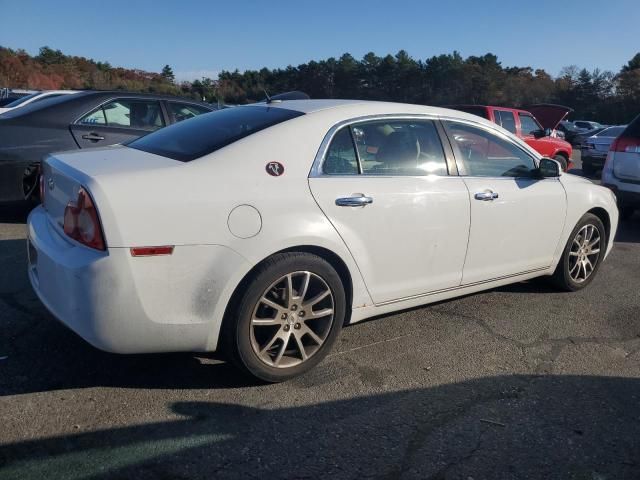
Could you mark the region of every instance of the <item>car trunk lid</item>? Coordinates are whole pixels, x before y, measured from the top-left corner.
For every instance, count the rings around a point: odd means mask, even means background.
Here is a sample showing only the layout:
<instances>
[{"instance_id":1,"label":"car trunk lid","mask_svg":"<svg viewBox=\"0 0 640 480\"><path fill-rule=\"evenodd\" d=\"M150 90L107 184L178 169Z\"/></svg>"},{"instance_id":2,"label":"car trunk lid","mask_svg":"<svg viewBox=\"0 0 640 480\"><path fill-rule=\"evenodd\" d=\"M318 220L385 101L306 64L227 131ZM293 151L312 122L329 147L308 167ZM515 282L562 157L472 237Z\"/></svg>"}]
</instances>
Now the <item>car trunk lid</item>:
<instances>
[{"instance_id":1,"label":"car trunk lid","mask_svg":"<svg viewBox=\"0 0 640 480\"><path fill-rule=\"evenodd\" d=\"M124 147L108 147L100 149L91 149L91 154L87 155L87 151L70 152L48 155L42 165L42 177L44 196L43 205L53 223L62 229L65 209L69 202L76 201L80 187L85 188L91 196L92 189L100 184L101 179L114 175L140 175L144 176L144 172L156 169L179 166L179 162L155 155ZM101 205L97 205L98 211Z\"/></svg>"}]
</instances>

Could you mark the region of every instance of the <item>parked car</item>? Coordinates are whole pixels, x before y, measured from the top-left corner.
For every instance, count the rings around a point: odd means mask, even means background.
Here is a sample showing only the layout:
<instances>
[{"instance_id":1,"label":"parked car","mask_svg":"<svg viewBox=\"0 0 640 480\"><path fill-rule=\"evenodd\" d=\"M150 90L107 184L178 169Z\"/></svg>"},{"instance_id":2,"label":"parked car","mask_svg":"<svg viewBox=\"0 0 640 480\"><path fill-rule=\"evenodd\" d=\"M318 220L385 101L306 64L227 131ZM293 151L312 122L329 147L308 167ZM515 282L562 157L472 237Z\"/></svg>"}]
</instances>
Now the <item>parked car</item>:
<instances>
[{"instance_id":1,"label":"parked car","mask_svg":"<svg viewBox=\"0 0 640 480\"><path fill-rule=\"evenodd\" d=\"M585 174L590 176L603 167L607 155L611 145L615 139L625 130L626 125L618 126L607 127L599 131L595 134L585 139L582 145L581 154L582 169Z\"/></svg>"},{"instance_id":2,"label":"parked car","mask_svg":"<svg viewBox=\"0 0 640 480\"><path fill-rule=\"evenodd\" d=\"M37 194L38 166L42 157L50 152L111 145L126 142L173 123L215 110L214 106L177 97L115 91L87 91L44 100L7 112L0 116L0 202L24 201Z\"/></svg>"},{"instance_id":3,"label":"parked car","mask_svg":"<svg viewBox=\"0 0 640 480\"><path fill-rule=\"evenodd\" d=\"M623 131L612 143L606 158L602 173L602 184L612 189L616 195L622 218L629 218L640 206L640 114Z\"/></svg>"},{"instance_id":4,"label":"parked car","mask_svg":"<svg viewBox=\"0 0 640 480\"><path fill-rule=\"evenodd\" d=\"M233 107L162 129L123 146L51 155L43 162L43 204L32 211L28 220L29 278L41 301L56 317L96 347L113 352L126 353L223 350L244 370L265 381L282 381L309 370L326 356L346 323L549 274L560 289L577 290L589 285L612 246L619 215L612 192L581 177L563 174L557 161L541 157L535 150L494 123L462 112L416 105L340 100L301 100Z\"/></svg>"},{"instance_id":5,"label":"parked car","mask_svg":"<svg viewBox=\"0 0 640 480\"><path fill-rule=\"evenodd\" d=\"M599 127L594 129L584 131L578 134L573 137L573 146L578 148L582 148L585 144L588 138L592 137L592 136L596 135L608 127Z\"/></svg>"},{"instance_id":6,"label":"parked car","mask_svg":"<svg viewBox=\"0 0 640 480\"><path fill-rule=\"evenodd\" d=\"M47 99L58 97L64 95L70 95L80 92L75 90L49 90L35 93L21 97L7 104L0 108L0 115L14 109L23 107Z\"/></svg>"},{"instance_id":7,"label":"parked car","mask_svg":"<svg viewBox=\"0 0 640 480\"><path fill-rule=\"evenodd\" d=\"M559 123L556 130L563 132L565 137L565 140L575 146L574 139L575 136L584 132L586 130L576 127L572 122L564 120Z\"/></svg>"},{"instance_id":8,"label":"parked car","mask_svg":"<svg viewBox=\"0 0 640 480\"><path fill-rule=\"evenodd\" d=\"M573 110L569 108L555 105L537 105L529 107L528 110L523 110L501 107L473 105L458 105L451 108L480 116L496 123L523 140L542 155L557 160L565 171L572 167L571 156L573 147L566 141L551 135L561 121Z\"/></svg>"},{"instance_id":9,"label":"parked car","mask_svg":"<svg viewBox=\"0 0 640 480\"><path fill-rule=\"evenodd\" d=\"M593 130L599 128L604 128L607 126L593 121L576 120L572 122L576 127L584 130Z\"/></svg>"}]
</instances>

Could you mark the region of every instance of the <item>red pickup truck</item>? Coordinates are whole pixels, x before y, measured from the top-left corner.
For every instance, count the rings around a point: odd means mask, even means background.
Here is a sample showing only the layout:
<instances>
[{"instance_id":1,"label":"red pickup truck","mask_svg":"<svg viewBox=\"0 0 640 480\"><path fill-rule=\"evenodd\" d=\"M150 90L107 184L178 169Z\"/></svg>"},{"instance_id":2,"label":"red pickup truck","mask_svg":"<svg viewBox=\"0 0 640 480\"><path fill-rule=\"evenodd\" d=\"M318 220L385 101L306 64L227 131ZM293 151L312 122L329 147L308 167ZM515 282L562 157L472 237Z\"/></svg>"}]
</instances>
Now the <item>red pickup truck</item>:
<instances>
[{"instance_id":1,"label":"red pickup truck","mask_svg":"<svg viewBox=\"0 0 640 480\"><path fill-rule=\"evenodd\" d=\"M564 171L566 171L573 166L571 161L572 147L569 143L559 138L552 136L557 126L573 110L563 106L546 104L532 106L525 110L502 107L475 105L458 105L448 107L477 115L492 121L524 140L527 144L546 157L552 158L560 162Z\"/></svg>"}]
</instances>

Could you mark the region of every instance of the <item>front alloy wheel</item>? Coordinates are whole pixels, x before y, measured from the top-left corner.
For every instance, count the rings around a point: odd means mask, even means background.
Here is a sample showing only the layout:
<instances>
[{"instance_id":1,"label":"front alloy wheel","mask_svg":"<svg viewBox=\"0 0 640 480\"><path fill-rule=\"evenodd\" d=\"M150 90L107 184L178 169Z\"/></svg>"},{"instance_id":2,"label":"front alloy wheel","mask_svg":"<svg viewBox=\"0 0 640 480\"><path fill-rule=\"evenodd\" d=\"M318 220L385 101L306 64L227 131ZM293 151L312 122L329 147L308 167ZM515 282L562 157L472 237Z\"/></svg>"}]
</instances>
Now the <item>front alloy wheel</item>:
<instances>
[{"instance_id":1,"label":"front alloy wheel","mask_svg":"<svg viewBox=\"0 0 640 480\"><path fill-rule=\"evenodd\" d=\"M607 241L605 228L600 218L593 214L587 213L578 222L571 234L552 278L553 283L562 290L575 291L583 288L592 281L600 265L606 249Z\"/></svg>"},{"instance_id":2,"label":"front alloy wheel","mask_svg":"<svg viewBox=\"0 0 640 480\"><path fill-rule=\"evenodd\" d=\"M222 333L226 352L238 366L255 377L268 382L284 381L310 370L326 356L337 339L346 316L346 297L341 278L332 265L317 255L300 252L288 252L274 255L256 268L248 282L240 287L238 298L231 304L226 316Z\"/></svg>"},{"instance_id":3,"label":"front alloy wheel","mask_svg":"<svg viewBox=\"0 0 640 480\"><path fill-rule=\"evenodd\" d=\"M592 224L587 224L582 226L574 238L572 242L569 254L569 276L577 283L583 283L592 275L600 257L601 237L600 233L596 226Z\"/></svg>"}]
</instances>

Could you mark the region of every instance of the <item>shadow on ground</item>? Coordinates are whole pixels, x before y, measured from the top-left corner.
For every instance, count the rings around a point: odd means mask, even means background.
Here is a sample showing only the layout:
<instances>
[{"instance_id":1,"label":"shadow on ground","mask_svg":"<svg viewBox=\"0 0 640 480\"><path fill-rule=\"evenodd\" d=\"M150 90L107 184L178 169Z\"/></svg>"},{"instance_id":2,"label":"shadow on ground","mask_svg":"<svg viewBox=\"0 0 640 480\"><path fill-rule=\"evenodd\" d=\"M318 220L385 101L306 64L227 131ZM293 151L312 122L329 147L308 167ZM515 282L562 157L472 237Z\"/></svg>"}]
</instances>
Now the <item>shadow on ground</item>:
<instances>
[{"instance_id":1,"label":"shadow on ground","mask_svg":"<svg viewBox=\"0 0 640 480\"><path fill-rule=\"evenodd\" d=\"M174 420L22 442L0 446L0 477L4 479L59 478L137 478L364 478L496 479L500 478L627 479L640 478L640 423L637 407L640 396L640 379L575 376L500 376L460 383L290 408L250 408L237 405L200 402L180 402L171 404Z\"/></svg>"}]
</instances>

